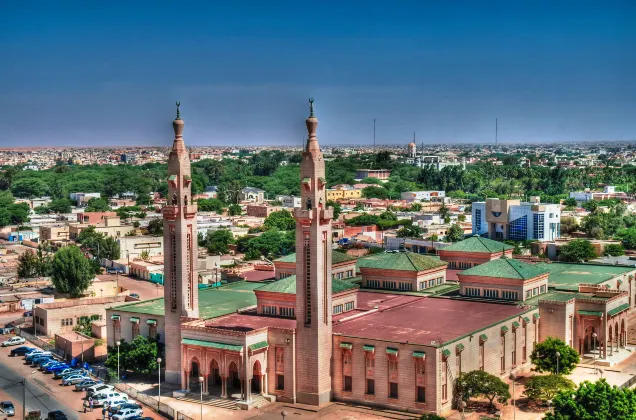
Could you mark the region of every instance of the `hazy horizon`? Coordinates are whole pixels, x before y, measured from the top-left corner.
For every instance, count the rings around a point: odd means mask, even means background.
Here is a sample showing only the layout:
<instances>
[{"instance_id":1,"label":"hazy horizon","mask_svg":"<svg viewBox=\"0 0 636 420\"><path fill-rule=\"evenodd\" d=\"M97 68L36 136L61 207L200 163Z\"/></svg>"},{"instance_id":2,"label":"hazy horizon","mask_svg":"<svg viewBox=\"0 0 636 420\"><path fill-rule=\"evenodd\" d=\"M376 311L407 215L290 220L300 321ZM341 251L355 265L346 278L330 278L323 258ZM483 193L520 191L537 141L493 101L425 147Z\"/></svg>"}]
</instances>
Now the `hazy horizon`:
<instances>
[{"instance_id":1,"label":"hazy horizon","mask_svg":"<svg viewBox=\"0 0 636 420\"><path fill-rule=\"evenodd\" d=\"M461 5L435 2L405 2L393 10L358 1L302 4L288 1L218 4L206 2L78 2L74 1L15 3L2 6L8 19L0 36L0 45L8 59L0 69L0 122L0 147L96 147L110 145L165 146L171 143L176 100L180 100L188 146L297 146L306 136L307 97L314 96L321 145L372 145L374 117L377 144L407 144L415 131L417 144L494 143L497 117L500 144L618 141L636 140L636 5L633 1L527 2L529 6L496 1L466 2Z\"/></svg>"}]
</instances>

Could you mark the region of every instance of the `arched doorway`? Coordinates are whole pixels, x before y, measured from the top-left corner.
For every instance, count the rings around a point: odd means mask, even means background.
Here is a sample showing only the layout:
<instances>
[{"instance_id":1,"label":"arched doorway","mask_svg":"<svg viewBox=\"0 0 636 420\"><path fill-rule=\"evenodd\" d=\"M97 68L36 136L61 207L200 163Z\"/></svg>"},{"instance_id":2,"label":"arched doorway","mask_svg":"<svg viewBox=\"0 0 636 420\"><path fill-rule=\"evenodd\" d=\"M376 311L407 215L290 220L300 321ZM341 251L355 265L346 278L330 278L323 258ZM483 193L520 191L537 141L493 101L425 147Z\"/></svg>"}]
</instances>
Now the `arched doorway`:
<instances>
[{"instance_id":1,"label":"arched doorway","mask_svg":"<svg viewBox=\"0 0 636 420\"><path fill-rule=\"evenodd\" d=\"M221 394L221 388L222 382L220 374L220 370L219 365L217 361L213 359L210 364L210 373L208 377L208 390L209 394Z\"/></svg>"},{"instance_id":2,"label":"arched doorway","mask_svg":"<svg viewBox=\"0 0 636 420\"><path fill-rule=\"evenodd\" d=\"M622 319L621 324L621 346L624 347L627 345L627 338L625 325L625 321L626 320Z\"/></svg>"},{"instance_id":3,"label":"arched doorway","mask_svg":"<svg viewBox=\"0 0 636 420\"><path fill-rule=\"evenodd\" d=\"M232 389L227 391L230 394L242 391L241 390L241 383L238 368L235 362L232 362L229 367L229 373L228 384Z\"/></svg>"},{"instance_id":4,"label":"arched doorway","mask_svg":"<svg viewBox=\"0 0 636 420\"><path fill-rule=\"evenodd\" d=\"M199 378L201 374L200 366L197 358L193 358L191 362L191 366L189 378L189 387L192 392L199 392L201 384L200 385Z\"/></svg>"},{"instance_id":5,"label":"arched doorway","mask_svg":"<svg viewBox=\"0 0 636 420\"><path fill-rule=\"evenodd\" d=\"M619 327L618 320L615 324L615 332L614 337L616 344L616 349L618 352L619 346ZM613 342L612 345L613 347Z\"/></svg>"},{"instance_id":6,"label":"arched doorway","mask_svg":"<svg viewBox=\"0 0 636 420\"><path fill-rule=\"evenodd\" d=\"M261 392L261 380L262 378L261 365L259 361L255 361L254 365L253 366L253 374L251 386L251 392L254 394L260 394Z\"/></svg>"},{"instance_id":7,"label":"arched doorway","mask_svg":"<svg viewBox=\"0 0 636 420\"><path fill-rule=\"evenodd\" d=\"M585 354L589 353L594 350L595 345L593 335L595 331L593 326L589 326L585 329L585 333L584 346L583 353ZM596 343L597 347L598 343Z\"/></svg>"}]
</instances>

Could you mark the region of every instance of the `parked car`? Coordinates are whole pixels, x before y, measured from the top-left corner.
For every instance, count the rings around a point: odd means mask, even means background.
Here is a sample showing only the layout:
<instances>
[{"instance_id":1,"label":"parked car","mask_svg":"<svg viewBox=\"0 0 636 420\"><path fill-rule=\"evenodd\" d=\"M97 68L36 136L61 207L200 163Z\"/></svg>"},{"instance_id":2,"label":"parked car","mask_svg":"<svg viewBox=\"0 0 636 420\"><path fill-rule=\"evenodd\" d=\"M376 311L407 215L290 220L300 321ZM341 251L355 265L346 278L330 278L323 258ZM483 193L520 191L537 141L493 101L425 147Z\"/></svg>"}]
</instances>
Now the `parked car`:
<instances>
[{"instance_id":1,"label":"parked car","mask_svg":"<svg viewBox=\"0 0 636 420\"><path fill-rule=\"evenodd\" d=\"M47 360L45 359L43 359L39 362L38 363L39 368L40 368L43 370L47 367L54 364L58 364L63 363L55 359L51 358Z\"/></svg>"},{"instance_id":2,"label":"parked car","mask_svg":"<svg viewBox=\"0 0 636 420\"><path fill-rule=\"evenodd\" d=\"M33 349L33 348L26 346L21 346L11 350L10 355L14 357L20 355L24 355Z\"/></svg>"},{"instance_id":3,"label":"parked car","mask_svg":"<svg viewBox=\"0 0 636 420\"><path fill-rule=\"evenodd\" d=\"M133 298L140 299L140 295L136 293L130 293L129 296Z\"/></svg>"},{"instance_id":4,"label":"parked car","mask_svg":"<svg viewBox=\"0 0 636 420\"><path fill-rule=\"evenodd\" d=\"M119 270L115 268L109 268L105 271L109 274L114 274L121 273L121 270Z\"/></svg>"},{"instance_id":5,"label":"parked car","mask_svg":"<svg viewBox=\"0 0 636 420\"><path fill-rule=\"evenodd\" d=\"M58 410L54 411L49 412L47 417L46 420L67 420L67 416L61 411Z\"/></svg>"},{"instance_id":6,"label":"parked car","mask_svg":"<svg viewBox=\"0 0 636 420\"><path fill-rule=\"evenodd\" d=\"M34 357L27 363L29 363L33 366L38 366L45 361L48 361L53 360L51 355L38 355Z\"/></svg>"},{"instance_id":7,"label":"parked car","mask_svg":"<svg viewBox=\"0 0 636 420\"><path fill-rule=\"evenodd\" d=\"M1 412L9 417L14 416L15 416L15 408L12 402L10 401L2 401L4 402L0 402L0 412Z\"/></svg>"},{"instance_id":8,"label":"parked car","mask_svg":"<svg viewBox=\"0 0 636 420\"><path fill-rule=\"evenodd\" d=\"M97 381L92 379L88 379L86 380L81 382L75 385L76 392L77 391L82 391L87 389L87 388L92 386L101 384L101 381Z\"/></svg>"},{"instance_id":9,"label":"parked car","mask_svg":"<svg viewBox=\"0 0 636 420\"><path fill-rule=\"evenodd\" d=\"M81 369L77 369L67 366L66 367L55 371L54 373L54 377L58 379L60 379L69 374L80 373L83 371Z\"/></svg>"},{"instance_id":10,"label":"parked car","mask_svg":"<svg viewBox=\"0 0 636 420\"><path fill-rule=\"evenodd\" d=\"M6 326L2 328L0 328L0 334L2 334L6 335L11 334L15 331L15 327L10 326Z\"/></svg>"},{"instance_id":11,"label":"parked car","mask_svg":"<svg viewBox=\"0 0 636 420\"><path fill-rule=\"evenodd\" d=\"M112 391L103 392L92 396L94 406L101 406L105 404L109 405L117 401L124 400L128 400L128 396L123 393Z\"/></svg>"},{"instance_id":12,"label":"parked car","mask_svg":"<svg viewBox=\"0 0 636 420\"><path fill-rule=\"evenodd\" d=\"M23 337L15 336L3 342L2 342L1 346L4 347L18 345L24 344L26 341Z\"/></svg>"},{"instance_id":13,"label":"parked car","mask_svg":"<svg viewBox=\"0 0 636 420\"><path fill-rule=\"evenodd\" d=\"M65 377L62 382L62 385L66 386L71 385L73 385L81 382L89 378L87 375L83 374L73 374Z\"/></svg>"},{"instance_id":14,"label":"parked car","mask_svg":"<svg viewBox=\"0 0 636 420\"><path fill-rule=\"evenodd\" d=\"M141 416L138 416L134 417L128 420L155 420L151 417L145 417Z\"/></svg>"},{"instance_id":15,"label":"parked car","mask_svg":"<svg viewBox=\"0 0 636 420\"><path fill-rule=\"evenodd\" d=\"M68 368L68 365L65 363L60 363L52 365L51 365L46 368L45 371L45 372L50 373L54 373L60 370L62 370Z\"/></svg>"},{"instance_id":16,"label":"parked car","mask_svg":"<svg viewBox=\"0 0 636 420\"><path fill-rule=\"evenodd\" d=\"M123 400L123 399L118 401L114 401L109 405L108 406L108 410L111 414L115 414L120 411L129 408L140 408L142 407L138 404L134 402L130 402L127 400Z\"/></svg>"},{"instance_id":17,"label":"parked car","mask_svg":"<svg viewBox=\"0 0 636 420\"><path fill-rule=\"evenodd\" d=\"M37 358L46 357L50 358L52 357L52 353L48 351L37 350L29 353L25 355L25 360L28 362L33 362L33 360Z\"/></svg>"},{"instance_id":18,"label":"parked car","mask_svg":"<svg viewBox=\"0 0 636 420\"><path fill-rule=\"evenodd\" d=\"M31 317L33 316L33 312L31 311L26 311L23 313L23 317Z\"/></svg>"},{"instance_id":19,"label":"parked car","mask_svg":"<svg viewBox=\"0 0 636 420\"><path fill-rule=\"evenodd\" d=\"M141 408L129 408L119 412L111 417L115 420L127 420L131 419L135 417L142 416L143 412Z\"/></svg>"},{"instance_id":20,"label":"parked car","mask_svg":"<svg viewBox=\"0 0 636 420\"><path fill-rule=\"evenodd\" d=\"M87 396L89 397L99 393L114 390L114 387L111 385L100 384L96 384L87 388L86 389Z\"/></svg>"}]
</instances>

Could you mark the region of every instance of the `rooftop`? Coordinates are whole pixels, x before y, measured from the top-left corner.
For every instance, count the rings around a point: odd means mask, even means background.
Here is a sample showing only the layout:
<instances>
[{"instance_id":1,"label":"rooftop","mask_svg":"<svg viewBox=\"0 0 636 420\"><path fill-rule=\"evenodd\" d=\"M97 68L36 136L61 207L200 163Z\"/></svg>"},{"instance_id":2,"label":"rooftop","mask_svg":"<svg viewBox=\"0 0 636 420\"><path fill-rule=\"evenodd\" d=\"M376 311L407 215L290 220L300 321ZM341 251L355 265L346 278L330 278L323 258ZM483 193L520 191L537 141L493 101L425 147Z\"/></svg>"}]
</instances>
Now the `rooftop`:
<instances>
[{"instance_id":1,"label":"rooftop","mask_svg":"<svg viewBox=\"0 0 636 420\"><path fill-rule=\"evenodd\" d=\"M457 274L460 276L467 276L490 277L513 279L526 280L538 277L549 272L546 268L509 258L499 258L473 267Z\"/></svg>"},{"instance_id":2,"label":"rooftop","mask_svg":"<svg viewBox=\"0 0 636 420\"><path fill-rule=\"evenodd\" d=\"M444 343L457 339L465 335L477 332L507 319L515 317L533 309L525 309L512 305L423 297L401 306L391 308L334 325L333 332L345 336L397 342L408 342L412 344L431 345L431 342L440 340Z\"/></svg>"},{"instance_id":3,"label":"rooftop","mask_svg":"<svg viewBox=\"0 0 636 420\"><path fill-rule=\"evenodd\" d=\"M482 253L495 253L513 249L514 247L507 244L490 239L481 237L476 235L455 243L440 250L441 251L467 252Z\"/></svg>"},{"instance_id":4,"label":"rooftop","mask_svg":"<svg viewBox=\"0 0 636 420\"><path fill-rule=\"evenodd\" d=\"M351 256L347 254L333 250L332 255L332 264L336 264L345 262L349 261L353 261L357 260L357 257ZM287 255L274 260L275 261L279 262L296 263L296 252L291 254Z\"/></svg>"},{"instance_id":5,"label":"rooftop","mask_svg":"<svg viewBox=\"0 0 636 420\"><path fill-rule=\"evenodd\" d=\"M296 294L296 275L292 275L290 276L270 283L258 288L257 291L280 293ZM334 294L359 287L357 284L342 280L332 279L332 292Z\"/></svg>"},{"instance_id":6,"label":"rooftop","mask_svg":"<svg viewBox=\"0 0 636 420\"><path fill-rule=\"evenodd\" d=\"M204 323L206 327L236 331L241 331L246 332L263 328L268 327L291 329L296 329L296 320L292 318L286 318L267 316L252 314L239 314L235 313L209 320Z\"/></svg>"},{"instance_id":7,"label":"rooftop","mask_svg":"<svg viewBox=\"0 0 636 420\"><path fill-rule=\"evenodd\" d=\"M578 291L578 284L599 284L634 270L634 267L623 267L611 265L593 264L585 264L581 263L577 264L561 263L537 263L536 266L547 269L550 273L548 278L549 286L558 290L573 291Z\"/></svg>"},{"instance_id":8,"label":"rooftop","mask_svg":"<svg viewBox=\"0 0 636 420\"><path fill-rule=\"evenodd\" d=\"M253 290L263 285L256 282L237 282L225 285L218 288L210 288L199 290L199 316L204 319L216 317L235 312L238 309L256 305L256 297ZM117 306L113 310L125 312L159 316L164 316L164 297L155 299Z\"/></svg>"},{"instance_id":9,"label":"rooftop","mask_svg":"<svg viewBox=\"0 0 636 420\"><path fill-rule=\"evenodd\" d=\"M446 262L442 261L438 258L407 252L383 252L358 259L357 263L359 268L369 268L384 269L404 271L423 271L446 266Z\"/></svg>"},{"instance_id":10,"label":"rooftop","mask_svg":"<svg viewBox=\"0 0 636 420\"><path fill-rule=\"evenodd\" d=\"M572 299L587 299L608 300L608 297L602 297L596 296L592 293L567 292L561 291L556 291L552 289L549 289L548 293L541 294L525 300L523 304L532 305L538 305L539 300L549 300L562 302L566 302Z\"/></svg>"}]
</instances>

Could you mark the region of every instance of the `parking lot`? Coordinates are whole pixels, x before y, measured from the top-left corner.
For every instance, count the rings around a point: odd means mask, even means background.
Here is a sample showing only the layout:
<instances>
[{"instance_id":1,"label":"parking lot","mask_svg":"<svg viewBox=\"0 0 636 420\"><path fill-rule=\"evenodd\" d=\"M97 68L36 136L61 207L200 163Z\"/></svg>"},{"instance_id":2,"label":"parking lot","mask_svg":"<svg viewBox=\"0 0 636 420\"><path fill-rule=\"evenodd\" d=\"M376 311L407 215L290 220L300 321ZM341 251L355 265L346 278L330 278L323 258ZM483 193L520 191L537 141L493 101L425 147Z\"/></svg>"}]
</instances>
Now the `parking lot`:
<instances>
[{"instance_id":1,"label":"parking lot","mask_svg":"<svg viewBox=\"0 0 636 420\"><path fill-rule=\"evenodd\" d=\"M44 420L50 411L59 410L63 412L69 420L90 419L102 419L101 407L92 412L84 413L83 405L85 397L85 392L75 391L75 386L61 386L61 379L55 379L53 374L46 373L25 363L24 356L11 357L10 352L15 347L0 347L0 401L11 401L15 406L15 419L22 419L23 383L23 379L26 379L26 403L27 413L32 410L40 410ZM143 415L157 419L164 418L141 404L143 409ZM13 336L0 336L0 341L3 342ZM28 342L23 345L37 347ZM0 419L4 419L5 415L0 413ZM132 398L128 399L133 402Z\"/></svg>"}]
</instances>

